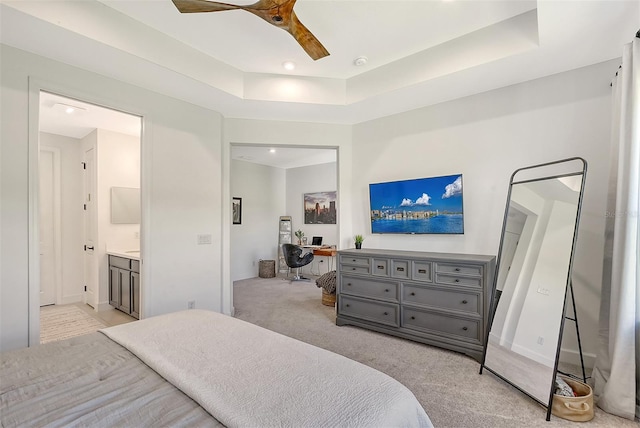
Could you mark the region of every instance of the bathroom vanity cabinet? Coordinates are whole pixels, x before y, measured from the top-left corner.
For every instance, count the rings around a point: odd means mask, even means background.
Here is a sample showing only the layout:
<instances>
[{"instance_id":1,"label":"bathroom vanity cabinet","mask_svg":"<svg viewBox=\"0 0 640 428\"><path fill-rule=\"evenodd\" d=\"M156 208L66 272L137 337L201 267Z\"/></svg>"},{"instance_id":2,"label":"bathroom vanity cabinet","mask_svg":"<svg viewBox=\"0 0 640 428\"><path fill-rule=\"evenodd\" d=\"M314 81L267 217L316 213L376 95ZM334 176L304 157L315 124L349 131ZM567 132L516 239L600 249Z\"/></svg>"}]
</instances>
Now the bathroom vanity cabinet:
<instances>
[{"instance_id":1,"label":"bathroom vanity cabinet","mask_svg":"<svg viewBox=\"0 0 640 428\"><path fill-rule=\"evenodd\" d=\"M140 306L140 261L138 260L113 255L109 255L109 303L117 309L135 318L139 318Z\"/></svg>"}]
</instances>

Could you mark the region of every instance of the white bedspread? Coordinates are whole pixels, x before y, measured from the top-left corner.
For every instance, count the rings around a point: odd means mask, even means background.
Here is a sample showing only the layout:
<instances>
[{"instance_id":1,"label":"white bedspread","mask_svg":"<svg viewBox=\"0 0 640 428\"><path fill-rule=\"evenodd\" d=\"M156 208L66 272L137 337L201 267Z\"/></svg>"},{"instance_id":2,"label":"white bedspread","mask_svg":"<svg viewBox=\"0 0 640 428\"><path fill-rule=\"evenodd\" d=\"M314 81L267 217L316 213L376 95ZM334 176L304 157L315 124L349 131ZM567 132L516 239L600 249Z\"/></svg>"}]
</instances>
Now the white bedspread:
<instances>
[{"instance_id":1,"label":"white bedspread","mask_svg":"<svg viewBox=\"0 0 640 428\"><path fill-rule=\"evenodd\" d=\"M188 395L226 426L235 427L268 427L277 426L300 427L428 427L433 426L424 410L411 392L396 380L376 370L347 358L234 318L213 312L198 310L189 310L150 318L101 330L106 335L131 351L154 370Z\"/></svg>"}]
</instances>

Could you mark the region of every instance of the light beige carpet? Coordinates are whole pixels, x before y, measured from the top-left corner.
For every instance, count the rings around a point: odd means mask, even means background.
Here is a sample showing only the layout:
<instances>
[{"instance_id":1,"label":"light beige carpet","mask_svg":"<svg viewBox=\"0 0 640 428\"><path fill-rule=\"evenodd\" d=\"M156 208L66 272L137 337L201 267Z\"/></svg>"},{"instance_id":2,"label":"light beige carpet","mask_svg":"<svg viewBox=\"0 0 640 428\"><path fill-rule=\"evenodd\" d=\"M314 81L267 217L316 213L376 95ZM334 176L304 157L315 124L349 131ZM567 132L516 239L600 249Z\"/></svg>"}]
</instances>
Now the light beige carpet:
<instances>
[{"instance_id":1,"label":"light beige carpet","mask_svg":"<svg viewBox=\"0 0 640 428\"><path fill-rule=\"evenodd\" d=\"M40 343L44 343L61 340L94 332L107 326L98 320L90 316L81 309L74 305L52 305L43 307L40 309Z\"/></svg>"}]
</instances>

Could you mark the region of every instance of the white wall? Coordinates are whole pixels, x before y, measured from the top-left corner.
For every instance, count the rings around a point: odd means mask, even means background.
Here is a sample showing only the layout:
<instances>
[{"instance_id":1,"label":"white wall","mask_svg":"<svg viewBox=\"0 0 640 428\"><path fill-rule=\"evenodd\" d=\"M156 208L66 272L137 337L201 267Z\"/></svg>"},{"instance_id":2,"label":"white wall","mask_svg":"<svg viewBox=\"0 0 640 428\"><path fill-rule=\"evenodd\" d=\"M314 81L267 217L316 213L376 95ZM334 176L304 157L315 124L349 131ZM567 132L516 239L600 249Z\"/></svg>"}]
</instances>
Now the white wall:
<instances>
[{"instance_id":1,"label":"white wall","mask_svg":"<svg viewBox=\"0 0 640 428\"><path fill-rule=\"evenodd\" d=\"M58 285L59 289L57 304L65 304L82 301L83 287L83 254L82 247L83 243L82 232L82 158L81 141L77 139L58 135L40 132L40 147L54 147L60 150L60 196L61 256L60 262L62 283Z\"/></svg>"},{"instance_id":2,"label":"white wall","mask_svg":"<svg viewBox=\"0 0 640 428\"><path fill-rule=\"evenodd\" d=\"M242 161L233 160L231 164L231 191L232 197L242 197L242 225L231 225L231 277L232 281L240 279L258 277L259 260L277 260L278 236L278 222L279 216L286 215L285 203L286 199L285 169L271 167Z\"/></svg>"},{"instance_id":3,"label":"white wall","mask_svg":"<svg viewBox=\"0 0 640 428\"><path fill-rule=\"evenodd\" d=\"M287 169L286 176L286 192L287 196L286 207L287 215L292 216L292 227L294 231L301 229L308 239L310 245L313 236L323 236L323 244L334 245L338 245L338 225L310 224L304 224L304 205L303 194L310 193L328 191L337 191L337 163L330 163ZM339 205L336 210L340 210Z\"/></svg>"},{"instance_id":4,"label":"white wall","mask_svg":"<svg viewBox=\"0 0 640 428\"><path fill-rule=\"evenodd\" d=\"M354 127L352 176L353 230L365 234L366 247L466 253L497 254L509 177L519 167L575 156L585 157L589 165L574 268L574 282L584 348L587 353L595 352L597 340L600 287L602 270L604 218L609 161L610 95L609 83L619 64L617 60L608 62L386 118L360 124ZM459 236L434 236L372 235L368 215L368 184L375 182L444 175L456 173L464 174L465 235ZM575 348L572 327L565 329L565 346Z\"/></svg>"},{"instance_id":5,"label":"white wall","mask_svg":"<svg viewBox=\"0 0 640 428\"><path fill-rule=\"evenodd\" d=\"M109 271L107 250L131 250L140 248L140 224L111 224L111 187L140 188L140 138L102 129L97 129L97 207L98 239L97 247L94 252L98 265L99 276L98 295L98 309L104 309L109 307ZM152 287L154 285L146 282L141 288Z\"/></svg>"},{"instance_id":6,"label":"white wall","mask_svg":"<svg viewBox=\"0 0 640 428\"><path fill-rule=\"evenodd\" d=\"M142 249L143 254L142 281L154 285L144 290L141 298L145 317L187 308L187 301L196 300L196 307L221 311L222 239L222 159L221 144L222 118L218 113L86 71L0 44L1 117L0 122L1 165L0 172L1 191L0 244L0 349L5 350L22 347L36 343L39 329L38 307L29 298L29 287L37 291L37 266L36 247L29 247L30 227L37 204L31 199L38 194L29 192L30 149L37 148L37 91L41 89L143 116L142 169L143 210ZM212 245L197 245L197 234L212 234Z\"/></svg>"}]
</instances>

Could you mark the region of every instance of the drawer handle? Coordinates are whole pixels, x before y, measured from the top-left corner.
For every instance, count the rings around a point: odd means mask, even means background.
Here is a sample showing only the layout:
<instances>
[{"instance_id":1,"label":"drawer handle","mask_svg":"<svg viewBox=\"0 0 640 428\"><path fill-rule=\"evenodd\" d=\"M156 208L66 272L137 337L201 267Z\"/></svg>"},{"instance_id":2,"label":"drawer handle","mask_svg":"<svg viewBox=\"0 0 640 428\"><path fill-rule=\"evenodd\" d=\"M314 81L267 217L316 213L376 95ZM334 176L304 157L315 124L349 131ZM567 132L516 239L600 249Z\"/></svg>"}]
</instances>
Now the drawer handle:
<instances>
[{"instance_id":1,"label":"drawer handle","mask_svg":"<svg viewBox=\"0 0 640 428\"><path fill-rule=\"evenodd\" d=\"M457 272L461 271L460 270L460 268L455 268L454 270Z\"/></svg>"},{"instance_id":2,"label":"drawer handle","mask_svg":"<svg viewBox=\"0 0 640 428\"><path fill-rule=\"evenodd\" d=\"M426 269L420 269L419 268L418 273L422 274L426 274Z\"/></svg>"},{"instance_id":3,"label":"drawer handle","mask_svg":"<svg viewBox=\"0 0 640 428\"><path fill-rule=\"evenodd\" d=\"M385 292L389 292L389 289L385 289Z\"/></svg>"},{"instance_id":4,"label":"drawer handle","mask_svg":"<svg viewBox=\"0 0 640 428\"><path fill-rule=\"evenodd\" d=\"M415 292L411 292L410 294L411 296L415 296Z\"/></svg>"},{"instance_id":5,"label":"drawer handle","mask_svg":"<svg viewBox=\"0 0 640 428\"><path fill-rule=\"evenodd\" d=\"M358 260L354 259L351 261L355 262Z\"/></svg>"},{"instance_id":6,"label":"drawer handle","mask_svg":"<svg viewBox=\"0 0 640 428\"><path fill-rule=\"evenodd\" d=\"M463 300L462 303L463 304L467 304L468 303L467 300Z\"/></svg>"},{"instance_id":7,"label":"drawer handle","mask_svg":"<svg viewBox=\"0 0 640 428\"><path fill-rule=\"evenodd\" d=\"M356 268L354 267L352 267L352 270L356 270Z\"/></svg>"},{"instance_id":8,"label":"drawer handle","mask_svg":"<svg viewBox=\"0 0 640 428\"><path fill-rule=\"evenodd\" d=\"M388 316L388 312L384 312L385 317L387 314Z\"/></svg>"},{"instance_id":9,"label":"drawer handle","mask_svg":"<svg viewBox=\"0 0 640 428\"><path fill-rule=\"evenodd\" d=\"M395 269L399 272L404 272L405 269L402 267L398 267Z\"/></svg>"},{"instance_id":10,"label":"drawer handle","mask_svg":"<svg viewBox=\"0 0 640 428\"><path fill-rule=\"evenodd\" d=\"M455 282L458 283L461 281L459 279L455 279L454 283Z\"/></svg>"},{"instance_id":11,"label":"drawer handle","mask_svg":"<svg viewBox=\"0 0 640 428\"><path fill-rule=\"evenodd\" d=\"M347 283L347 286L351 286L352 284L351 283Z\"/></svg>"},{"instance_id":12,"label":"drawer handle","mask_svg":"<svg viewBox=\"0 0 640 428\"><path fill-rule=\"evenodd\" d=\"M347 304L344 306L349 307L350 307L350 304Z\"/></svg>"},{"instance_id":13,"label":"drawer handle","mask_svg":"<svg viewBox=\"0 0 640 428\"><path fill-rule=\"evenodd\" d=\"M467 328L466 326L462 328L462 330L467 331L468 330L468 326Z\"/></svg>"},{"instance_id":14,"label":"drawer handle","mask_svg":"<svg viewBox=\"0 0 640 428\"><path fill-rule=\"evenodd\" d=\"M377 268L380 269L384 269L384 266L382 265L378 265Z\"/></svg>"}]
</instances>

